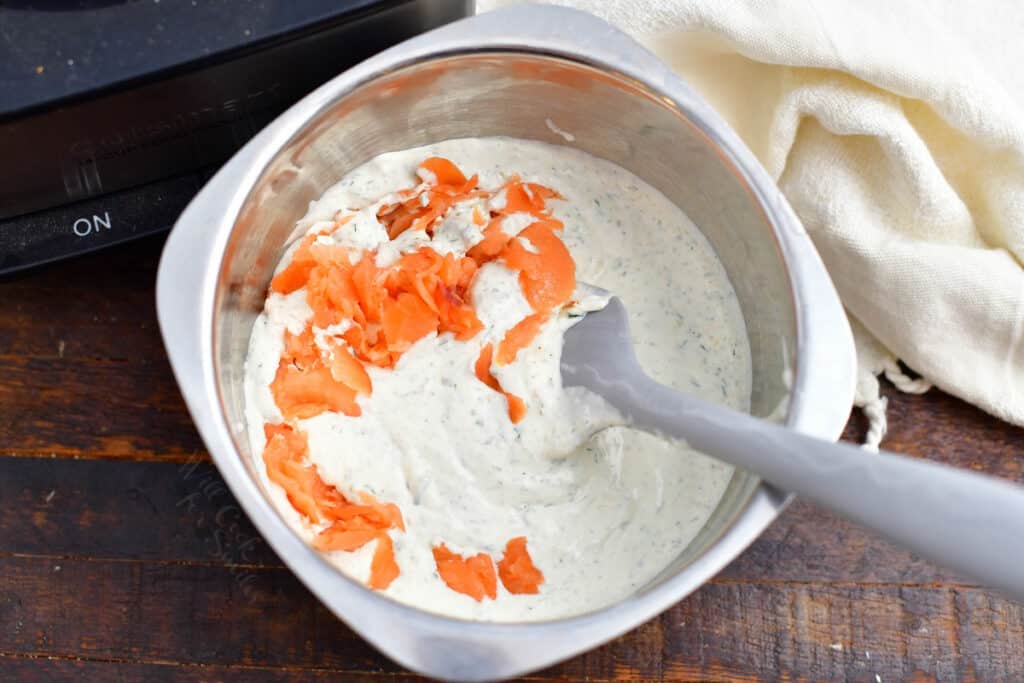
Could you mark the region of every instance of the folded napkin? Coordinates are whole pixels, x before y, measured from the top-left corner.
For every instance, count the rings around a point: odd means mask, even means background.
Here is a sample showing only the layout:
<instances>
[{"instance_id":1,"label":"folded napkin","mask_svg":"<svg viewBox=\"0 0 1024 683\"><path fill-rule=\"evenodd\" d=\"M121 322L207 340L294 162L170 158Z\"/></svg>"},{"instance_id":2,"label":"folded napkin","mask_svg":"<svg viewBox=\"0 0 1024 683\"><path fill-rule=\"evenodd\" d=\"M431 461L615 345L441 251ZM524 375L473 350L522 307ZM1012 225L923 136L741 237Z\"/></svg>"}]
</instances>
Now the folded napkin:
<instances>
[{"instance_id":1,"label":"folded napkin","mask_svg":"<svg viewBox=\"0 0 1024 683\"><path fill-rule=\"evenodd\" d=\"M1024 4L1014 0L857 0L562 0L566 4L595 13L635 36L671 65L727 119L777 181L818 247L851 319L857 340L860 372L857 400L873 423L869 441L875 447L884 433L884 404L879 398L876 375L884 372L904 391L924 391L931 383L1007 421L1024 425L1024 54ZM479 10L510 4L515 0L478 0ZM901 372L897 359L922 376L914 380Z\"/></svg>"}]
</instances>

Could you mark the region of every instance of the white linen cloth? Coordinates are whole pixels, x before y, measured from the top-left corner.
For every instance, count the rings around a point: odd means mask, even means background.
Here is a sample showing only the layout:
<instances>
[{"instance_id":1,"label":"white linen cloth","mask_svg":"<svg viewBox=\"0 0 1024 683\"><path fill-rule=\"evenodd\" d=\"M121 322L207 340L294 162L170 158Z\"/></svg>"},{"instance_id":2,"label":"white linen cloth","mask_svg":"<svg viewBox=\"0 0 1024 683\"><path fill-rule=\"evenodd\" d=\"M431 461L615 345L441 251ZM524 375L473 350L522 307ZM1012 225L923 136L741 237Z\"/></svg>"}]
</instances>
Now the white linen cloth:
<instances>
[{"instance_id":1,"label":"white linen cloth","mask_svg":"<svg viewBox=\"0 0 1024 683\"><path fill-rule=\"evenodd\" d=\"M885 371L903 390L924 391L930 382L1009 422L1024 424L1024 3L1012 0L560 0L562 4L590 11L632 34L670 64L726 118L777 181L818 247L854 325L860 368L857 402L873 420L869 441L876 445L884 430L884 403L879 401L876 375ZM927 380L913 381L898 370L897 357ZM480 12L517 0L478 0Z\"/></svg>"}]
</instances>

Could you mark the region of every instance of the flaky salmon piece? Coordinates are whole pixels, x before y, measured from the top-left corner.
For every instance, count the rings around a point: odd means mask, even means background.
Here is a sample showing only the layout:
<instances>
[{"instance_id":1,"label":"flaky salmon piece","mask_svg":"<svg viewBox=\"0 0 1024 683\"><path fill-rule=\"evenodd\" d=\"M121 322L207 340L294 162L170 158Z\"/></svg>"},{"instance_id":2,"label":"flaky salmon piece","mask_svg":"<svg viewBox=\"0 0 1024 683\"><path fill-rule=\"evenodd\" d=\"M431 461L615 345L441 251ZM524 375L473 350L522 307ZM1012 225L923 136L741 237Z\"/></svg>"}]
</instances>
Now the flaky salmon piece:
<instances>
[{"instance_id":1,"label":"flaky salmon piece","mask_svg":"<svg viewBox=\"0 0 1024 683\"><path fill-rule=\"evenodd\" d=\"M510 539L506 545L502 559L497 563L499 576L503 585L508 592L515 594L535 594L539 592L539 586L544 582L544 575L534 564L527 548L527 539L523 536Z\"/></svg>"},{"instance_id":2,"label":"flaky salmon piece","mask_svg":"<svg viewBox=\"0 0 1024 683\"><path fill-rule=\"evenodd\" d=\"M432 549L439 575L448 587L457 592L467 595L479 602L486 598L495 599L497 595L497 581L492 558L483 552L469 557L464 557L448 549L445 544L441 543Z\"/></svg>"},{"instance_id":3,"label":"flaky salmon piece","mask_svg":"<svg viewBox=\"0 0 1024 683\"><path fill-rule=\"evenodd\" d=\"M389 530L405 531L405 525L398 507L389 503L381 503L368 493L360 492L358 504L348 500L336 487L329 485L320 478L316 466L308 463L308 440L304 433L287 424L266 423L263 428L267 441L263 455L268 478L283 489L292 507L314 524L329 523L313 540L313 547L326 551L354 551L373 541L377 542L368 585L379 590L386 589L399 574Z\"/></svg>"},{"instance_id":4,"label":"flaky salmon piece","mask_svg":"<svg viewBox=\"0 0 1024 683\"><path fill-rule=\"evenodd\" d=\"M491 367L493 355L493 344L487 344L482 348L474 367L475 376L488 386L506 397L509 416L512 423L517 423L522 420L526 412L525 402L519 397L503 389L498 380L491 372Z\"/></svg>"}]
</instances>

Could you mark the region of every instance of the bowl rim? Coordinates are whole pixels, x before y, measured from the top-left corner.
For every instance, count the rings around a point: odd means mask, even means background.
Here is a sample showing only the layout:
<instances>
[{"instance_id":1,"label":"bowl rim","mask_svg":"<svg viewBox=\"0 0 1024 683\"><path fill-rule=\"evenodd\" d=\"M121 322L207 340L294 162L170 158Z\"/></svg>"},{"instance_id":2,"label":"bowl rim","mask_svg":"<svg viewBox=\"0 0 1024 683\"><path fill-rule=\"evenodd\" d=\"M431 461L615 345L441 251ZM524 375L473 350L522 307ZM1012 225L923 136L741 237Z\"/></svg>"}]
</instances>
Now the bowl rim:
<instances>
[{"instance_id":1,"label":"bowl rim","mask_svg":"<svg viewBox=\"0 0 1024 683\"><path fill-rule=\"evenodd\" d=\"M787 273L794 309L798 349L787 424L795 430L833 440L841 433L851 405L855 386L855 354L848 322L833 286L807 234L775 184L738 137L701 97L647 50L601 20L580 11L551 6L525 6L479 15L431 31L387 50L336 77L294 105L249 142L215 175L180 216L165 246L158 273L157 304L159 322L173 370L194 421L219 471L256 528L300 580L341 620L391 658L420 673L469 680L503 678L539 669L611 640L661 612L696 590L751 544L793 498L762 481L736 518L701 556L661 583L610 605L582 614L548 621L505 623L468 621L427 612L376 593L338 571L288 526L247 470L231 434L218 387L214 349L214 314L220 293L217 285L226 255L227 240L249 193L283 147L309 123L362 85L406 66L466 53L526 53L571 61L626 77L681 111L712 143L750 191L774 234ZM801 369L815 367L813 375Z\"/></svg>"}]
</instances>

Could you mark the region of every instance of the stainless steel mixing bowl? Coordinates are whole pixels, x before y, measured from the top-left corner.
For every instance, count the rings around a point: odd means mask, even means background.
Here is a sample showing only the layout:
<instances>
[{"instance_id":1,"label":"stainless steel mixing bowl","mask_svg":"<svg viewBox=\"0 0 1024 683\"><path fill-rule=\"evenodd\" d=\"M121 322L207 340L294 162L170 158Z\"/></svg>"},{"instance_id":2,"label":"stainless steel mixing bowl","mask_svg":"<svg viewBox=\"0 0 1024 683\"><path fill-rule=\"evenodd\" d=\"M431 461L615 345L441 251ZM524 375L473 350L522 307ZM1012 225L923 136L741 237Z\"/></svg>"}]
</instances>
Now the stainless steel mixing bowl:
<instances>
[{"instance_id":1,"label":"stainless steel mixing bowl","mask_svg":"<svg viewBox=\"0 0 1024 683\"><path fill-rule=\"evenodd\" d=\"M286 112L245 147L210 182L183 214L167 242L158 277L158 317L173 367L193 417L218 468L256 526L279 555L327 607L379 649L406 667L434 676L470 680L502 678L541 668L608 640L653 617L700 586L736 556L777 516L788 496L739 471L706 526L689 547L647 587L619 603L576 617L530 624L486 624L449 619L397 603L343 576L293 533L271 505L255 473L260 461L247 442L243 409L243 367L252 323L263 303L269 278L297 221L314 199L347 172L377 154L457 137L503 135L571 145L621 165L663 192L687 213L713 244L738 294L751 344L753 363L753 413L785 415L790 428L834 439L846 421L854 389L854 355L848 325L833 287L809 239L782 196L740 140L692 90L638 44L595 17L558 7L525 7L483 15L444 27L388 50L332 80Z\"/></svg>"}]
</instances>

